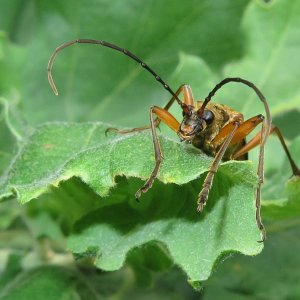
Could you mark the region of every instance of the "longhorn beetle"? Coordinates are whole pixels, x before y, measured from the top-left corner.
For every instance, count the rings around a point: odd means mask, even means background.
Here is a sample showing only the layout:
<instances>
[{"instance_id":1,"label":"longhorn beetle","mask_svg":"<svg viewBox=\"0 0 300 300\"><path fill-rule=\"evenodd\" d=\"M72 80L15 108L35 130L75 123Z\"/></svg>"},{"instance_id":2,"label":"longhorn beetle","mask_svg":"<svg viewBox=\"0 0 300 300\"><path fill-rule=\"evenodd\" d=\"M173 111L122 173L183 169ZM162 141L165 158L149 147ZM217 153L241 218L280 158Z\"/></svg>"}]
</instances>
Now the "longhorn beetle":
<instances>
[{"instance_id":1,"label":"longhorn beetle","mask_svg":"<svg viewBox=\"0 0 300 300\"><path fill-rule=\"evenodd\" d=\"M151 129L155 155L155 166L149 178L139 190L135 193L136 199L140 198L141 194L147 192L151 187L155 178L156 178L163 159L161 147L157 136L156 129L159 125L161 121L177 133L181 141L184 141L192 144L214 158L205 179L201 190L198 196L198 205L197 209L200 213L205 206L212 183L215 174L221 161L236 159L243 160L247 159L247 153L256 146L260 145L258 168L258 184L256 190L256 219L258 227L262 234L261 242L266 239L266 233L260 216L261 186L263 182L263 177L264 147L268 137L271 133L275 133L278 137L288 158L294 176L300 176L300 171L291 156L281 133L277 127L272 125L270 111L266 99L260 90L250 81L240 78L227 78L218 83L209 93L204 101L194 101L190 86L186 84L181 85L175 93L145 62L129 51L106 41L90 39L76 39L65 43L56 48L49 60L48 67L48 79L54 93L59 95L53 80L51 71L55 58L59 51L76 43L83 44L94 44L110 48L124 54L138 63L145 69L155 77L155 79L173 96L164 108L156 106L150 107L150 126L146 126L129 130L122 130L114 128L108 128L105 132L112 131L123 134ZM222 104L210 103L211 99L222 86L231 82L241 83L253 89L260 100L264 105L266 116L260 114L245 121L242 114ZM180 124L175 117L167 111L176 100L182 110L183 119ZM246 142L246 137L258 124L262 124L262 129L248 142ZM181 93L183 97L183 102L178 98Z\"/></svg>"}]
</instances>

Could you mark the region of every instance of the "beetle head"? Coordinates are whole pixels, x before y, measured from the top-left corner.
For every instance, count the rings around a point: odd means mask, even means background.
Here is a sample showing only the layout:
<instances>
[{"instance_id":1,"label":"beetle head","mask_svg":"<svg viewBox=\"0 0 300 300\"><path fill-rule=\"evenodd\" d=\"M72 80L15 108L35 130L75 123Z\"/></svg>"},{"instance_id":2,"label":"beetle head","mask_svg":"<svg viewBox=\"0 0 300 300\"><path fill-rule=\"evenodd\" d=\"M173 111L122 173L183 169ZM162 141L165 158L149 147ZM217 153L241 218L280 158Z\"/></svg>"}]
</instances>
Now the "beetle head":
<instances>
[{"instance_id":1,"label":"beetle head","mask_svg":"<svg viewBox=\"0 0 300 300\"><path fill-rule=\"evenodd\" d=\"M188 141L190 144L194 137L198 135L203 131L212 123L214 119L214 115L212 111L207 109L205 109L201 116L200 114L200 110L195 111L193 106L189 105L184 105L182 106L183 112L183 119L180 125L180 128L178 132L178 135L181 141Z\"/></svg>"}]
</instances>

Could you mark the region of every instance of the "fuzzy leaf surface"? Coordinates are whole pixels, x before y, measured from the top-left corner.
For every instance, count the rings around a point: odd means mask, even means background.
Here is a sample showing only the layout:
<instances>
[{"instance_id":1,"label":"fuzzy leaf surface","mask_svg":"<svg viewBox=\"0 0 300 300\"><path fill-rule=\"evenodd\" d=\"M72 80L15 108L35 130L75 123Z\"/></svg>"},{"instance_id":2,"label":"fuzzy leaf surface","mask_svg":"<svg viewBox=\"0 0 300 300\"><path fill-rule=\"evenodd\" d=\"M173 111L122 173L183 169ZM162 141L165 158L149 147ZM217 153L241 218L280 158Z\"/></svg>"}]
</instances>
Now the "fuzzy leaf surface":
<instances>
[{"instance_id":1,"label":"fuzzy leaf surface","mask_svg":"<svg viewBox=\"0 0 300 300\"><path fill-rule=\"evenodd\" d=\"M262 245L256 242L261 238L256 225L254 195L256 179L250 162L229 162L222 165L216 176L205 212L200 215L196 212L196 199L203 179L195 180L208 169L211 159L195 148L161 137L162 148L165 158L158 179L165 184L157 182L151 191L143 196L141 205L134 201L134 193L142 185L141 181L130 177L148 178L154 164L153 147L150 132L138 134L105 137L104 132L108 126L100 123L50 123L37 128L27 140L2 178L1 189L1 197L15 196L21 203L25 203L43 194L52 186L56 186L62 181L74 177L80 178L102 197L108 196L109 191L115 184L115 176L124 175L129 178L125 190L119 190L117 185L103 207L91 212L76 223L76 230L69 240L69 247L71 251L82 255L92 253L97 256L96 265L104 270L116 270L122 266L129 251L146 243L155 241L163 244L174 260L187 274L194 286L197 282L207 279L216 261L229 252L241 252L248 255L255 255L261 251ZM113 201L116 196L119 200Z\"/></svg>"}]
</instances>

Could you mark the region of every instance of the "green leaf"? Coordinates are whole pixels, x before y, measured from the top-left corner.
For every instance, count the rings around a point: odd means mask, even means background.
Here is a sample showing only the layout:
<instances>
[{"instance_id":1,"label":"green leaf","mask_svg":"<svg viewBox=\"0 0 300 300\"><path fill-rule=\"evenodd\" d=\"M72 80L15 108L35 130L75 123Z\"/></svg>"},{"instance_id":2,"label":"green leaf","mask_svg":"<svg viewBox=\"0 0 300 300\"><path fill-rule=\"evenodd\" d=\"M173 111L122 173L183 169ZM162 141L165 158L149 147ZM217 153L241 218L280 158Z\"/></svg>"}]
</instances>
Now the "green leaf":
<instances>
[{"instance_id":1,"label":"green leaf","mask_svg":"<svg viewBox=\"0 0 300 300\"><path fill-rule=\"evenodd\" d=\"M291 140L295 138L299 135L300 121L300 108L292 110L289 111L276 116L273 119L273 123L280 128L281 131L283 135L286 139Z\"/></svg>"},{"instance_id":2,"label":"green leaf","mask_svg":"<svg viewBox=\"0 0 300 300\"><path fill-rule=\"evenodd\" d=\"M1 230L9 227L12 223L18 216L19 214L18 210L16 210L16 203L12 201L6 201L8 202L1 203L0 210L0 228Z\"/></svg>"},{"instance_id":3,"label":"green leaf","mask_svg":"<svg viewBox=\"0 0 300 300\"><path fill-rule=\"evenodd\" d=\"M51 186L48 192L40 196L38 201L32 201L28 203L26 212L27 211L29 218L29 223L34 223L31 227L34 233L45 235L53 239L60 239L61 235L59 231L60 227L65 235L68 235L72 229L75 221L76 221L84 215L91 211L100 207L103 202L99 201L99 196L88 186L77 177L73 177L72 179L60 182L58 187ZM50 224L45 226L45 222L42 220L47 216L42 216L45 212L49 214L47 224L50 220ZM59 228L55 228L55 223L56 225ZM120 190L120 185L117 186Z\"/></svg>"},{"instance_id":4,"label":"green leaf","mask_svg":"<svg viewBox=\"0 0 300 300\"><path fill-rule=\"evenodd\" d=\"M83 278L79 278L75 272L66 268L58 267L42 267L23 272L3 288L0 293L0 300L26 300L31 299L33 300L38 299L53 300L92 299L99 299L89 287L87 282Z\"/></svg>"},{"instance_id":5,"label":"green leaf","mask_svg":"<svg viewBox=\"0 0 300 300\"><path fill-rule=\"evenodd\" d=\"M27 226L30 226L32 235L37 239L47 237L57 241L63 239L63 235L56 221L51 218L48 213L44 212L37 215L33 216L32 216L28 219L28 223Z\"/></svg>"},{"instance_id":6,"label":"green leaf","mask_svg":"<svg viewBox=\"0 0 300 300\"><path fill-rule=\"evenodd\" d=\"M134 249L130 251L127 257L127 262L133 269L135 277L136 282L139 286L146 287L152 285L152 278L154 273L162 272L168 270L173 264L172 258L169 255L166 250L157 243L149 243Z\"/></svg>"},{"instance_id":7,"label":"green leaf","mask_svg":"<svg viewBox=\"0 0 300 300\"><path fill-rule=\"evenodd\" d=\"M125 260L127 252L133 247L139 247L148 242L157 241L163 243L173 259L187 274L192 285L196 287L199 281L206 280L210 274L216 260L233 251L240 251L248 255L254 255L261 250L261 244L257 243L258 237L253 210L254 206L241 188L234 184L227 196L223 186L224 178L217 176L206 211L201 217L195 212L195 203L190 199L195 199L199 185L194 183L191 187L187 186L181 187L158 185L152 193L145 196L141 205L127 204L128 199L141 183L136 183L124 194L122 203L101 208L89 214L76 224L75 231L69 241L69 248L72 252L81 253L89 253L93 252L96 257L96 265L100 268L106 270L115 270L121 267ZM182 195L181 201L173 202L178 194ZM252 207L252 218L247 218ZM222 196L217 196L220 191ZM242 216L238 219L236 215Z\"/></svg>"},{"instance_id":8,"label":"green leaf","mask_svg":"<svg viewBox=\"0 0 300 300\"><path fill-rule=\"evenodd\" d=\"M288 230L275 233L269 236L263 252L258 256L255 259L243 256L237 256L232 259L225 262L219 267L218 272L215 272L207 283L204 294L203 300L218 299L246 299L299 299L300 295L300 289L298 279L300 275L300 259L298 254L300 250L299 233L300 228L298 226Z\"/></svg>"},{"instance_id":9,"label":"green leaf","mask_svg":"<svg viewBox=\"0 0 300 300\"><path fill-rule=\"evenodd\" d=\"M238 251L248 255L255 255L261 251L262 245L256 242L261 238L255 219L254 191L257 180L250 162L229 162L222 165L217 173L205 212L200 216L196 211L196 198L201 186L200 182L196 181L192 184L181 186L157 183L153 189L142 197L142 203L138 204L133 200L135 191L141 186L143 182L130 179L123 189L113 189L104 206L91 212L76 224L77 231L70 237L69 246L73 253L97 254L96 266L105 270L116 270L122 266L129 251L148 242L156 241L163 244L174 260L187 274L193 286L208 278L215 263L227 253ZM37 128L27 140L2 179L0 198L15 195L20 203L25 203L47 191L50 186L58 186L59 182L75 176L80 178L101 196L108 196L109 191L115 184L115 176L123 175L145 179L151 174L154 163L152 139L149 132L120 136L105 137L104 132L108 125L97 123L50 123ZM158 179L164 183L185 184L192 181L208 170L211 159L193 147L160 137L165 158Z\"/></svg>"},{"instance_id":10,"label":"green leaf","mask_svg":"<svg viewBox=\"0 0 300 300\"><path fill-rule=\"evenodd\" d=\"M293 178L286 184L285 191L285 198L280 199L276 200L269 200L262 202L263 207L262 211L264 216L272 220L281 220L283 219L299 217L300 213L300 197L299 199L300 191L300 178Z\"/></svg>"},{"instance_id":11,"label":"green leaf","mask_svg":"<svg viewBox=\"0 0 300 300\"><path fill-rule=\"evenodd\" d=\"M58 55L53 72L61 97L55 97L47 82L46 66L52 51L61 43L74 38L87 37L102 39L113 42L132 51L151 66L166 81L178 63L178 52L182 51L203 57L213 68L219 68L226 62L241 57L243 52L243 37L239 28L240 20L248 0L236 0L235 3L229 0L214 2L207 0L200 1L190 0L183 2L175 2L171 0L160 1L156 0L151 3L143 3L138 0L97 1L91 0L63 2L56 0L50 2L29 2L8 6L4 3L0 3L0 18L3 22L2 28L8 29L8 36L19 47L10 47L6 57L8 66L0 78L4 80L10 79L10 85L5 88L5 95L10 92L12 87L17 88L24 102L24 113L28 122L32 125L51 120L77 121L82 120L100 120L108 122L114 122L119 125L142 125L148 118L148 108L153 104L164 105L170 96L156 81L137 64L126 57L107 49L84 45L67 49ZM15 25L10 25L6 18L16 10Z\"/></svg>"},{"instance_id":12,"label":"green leaf","mask_svg":"<svg viewBox=\"0 0 300 300\"><path fill-rule=\"evenodd\" d=\"M14 130L14 126L9 122L10 120L10 108L9 102L4 99L0 97L0 130L1 134L0 155L0 175L5 170L16 151L16 135L20 138L20 136L17 131L15 131L16 134L15 136L12 132Z\"/></svg>"},{"instance_id":13,"label":"green leaf","mask_svg":"<svg viewBox=\"0 0 300 300\"><path fill-rule=\"evenodd\" d=\"M288 179L291 175L290 165L286 159L281 169L276 172L274 171L270 180L266 185L265 190L265 194L268 200L262 202L262 212L265 217L271 220L281 220L293 218L299 218L300 212L300 177L293 177ZM290 147L291 152L296 162L299 167L300 161L300 136L294 140ZM285 187L284 189L281 187Z\"/></svg>"},{"instance_id":14,"label":"green leaf","mask_svg":"<svg viewBox=\"0 0 300 300\"><path fill-rule=\"evenodd\" d=\"M272 109L271 110L273 116L294 108L299 108L300 91L298 80L300 73L298 66L300 64L299 51L300 47L299 43L295 43L300 37L300 33L299 29L300 23L298 16L300 12L300 2L296 1L292 3L284 0L274 1L270 6L258 5L256 0L248 6L242 21L242 28L246 35L246 44L247 52L242 61L227 66L224 73L225 77L235 75L246 78L256 83L266 96ZM235 108L253 115L256 114L256 107L263 108L258 100L241 90L241 93L235 95L232 99L230 104ZM230 94L224 94L229 98Z\"/></svg>"},{"instance_id":15,"label":"green leaf","mask_svg":"<svg viewBox=\"0 0 300 300\"><path fill-rule=\"evenodd\" d=\"M109 125L104 125L100 123L51 123L40 127L30 136L1 179L0 188L2 195L16 195L20 203L25 203L45 192L50 185L57 186L60 181L76 176L80 178L87 183L100 195L107 195L109 188L114 185L113 176L123 174L143 178L147 178L152 170L154 162L152 139L149 132L140 134L106 138L104 132ZM164 155L169 158L164 163L159 178L162 182L174 182L181 184L191 181L207 170L211 159L193 147L187 147L191 155L187 157L179 143L163 139ZM185 168L178 168L178 163L188 166ZM252 175L249 182L255 182ZM148 163L152 160L152 165Z\"/></svg>"},{"instance_id":16,"label":"green leaf","mask_svg":"<svg viewBox=\"0 0 300 300\"><path fill-rule=\"evenodd\" d=\"M22 257L20 254L12 253L8 258L6 263L5 268L1 274L0 283L0 291L2 291L6 285L8 285L13 279L16 276L22 271L21 262ZM2 259L1 262L3 262Z\"/></svg>"}]
</instances>

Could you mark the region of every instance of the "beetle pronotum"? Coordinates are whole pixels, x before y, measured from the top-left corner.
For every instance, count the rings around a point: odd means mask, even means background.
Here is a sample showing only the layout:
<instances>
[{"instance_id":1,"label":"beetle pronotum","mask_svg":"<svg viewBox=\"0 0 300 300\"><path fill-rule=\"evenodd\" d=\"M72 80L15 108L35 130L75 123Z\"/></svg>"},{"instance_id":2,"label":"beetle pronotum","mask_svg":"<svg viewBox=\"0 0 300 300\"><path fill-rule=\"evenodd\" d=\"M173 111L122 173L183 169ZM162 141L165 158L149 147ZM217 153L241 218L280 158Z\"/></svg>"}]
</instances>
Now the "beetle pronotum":
<instances>
[{"instance_id":1,"label":"beetle pronotum","mask_svg":"<svg viewBox=\"0 0 300 300\"><path fill-rule=\"evenodd\" d=\"M192 144L214 158L205 179L201 190L198 196L198 205L197 210L201 212L205 206L215 173L216 173L219 165L222 160L240 159L247 159L247 153L256 146L260 145L258 168L258 184L256 190L256 219L258 227L261 230L262 236L261 242L265 240L266 234L260 215L261 189L263 178L264 147L268 137L271 133L275 133L278 137L288 158L294 176L300 176L300 171L290 154L281 133L277 127L272 125L270 111L266 99L260 90L250 81L240 78L227 78L218 83L203 101L194 101L190 86L186 84L181 85L175 93L145 62L129 51L106 41L90 39L76 39L65 43L56 48L49 61L48 66L48 79L54 93L58 95L56 87L53 80L51 72L55 57L59 51L74 44L94 44L104 46L120 52L139 63L144 68L155 77L155 79L173 96L164 108L156 106L150 107L150 126L146 126L129 130L121 130L114 128L110 128L106 131L114 131L118 133L123 134L151 129L156 162L153 171L142 187L135 193L136 199L140 198L141 194L147 192L152 185L154 180L157 176L163 159L162 152L156 131L161 121L177 133L181 141L185 141ZM263 104L265 109L266 117L260 114L245 121L243 115L227 106L210 102L215 93L224 85L231 82L236 82L241 83L253 89L256 94ZM175 101L180 105L183 113L183 119L180 124L168 110ZM244 139L258 124L262 124L262 129L248 142ZM183 96L183 102L178 98L181 93Z\"/></svg>"}]
</instances>

